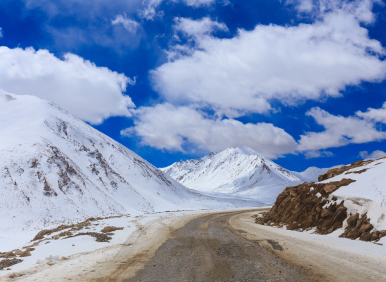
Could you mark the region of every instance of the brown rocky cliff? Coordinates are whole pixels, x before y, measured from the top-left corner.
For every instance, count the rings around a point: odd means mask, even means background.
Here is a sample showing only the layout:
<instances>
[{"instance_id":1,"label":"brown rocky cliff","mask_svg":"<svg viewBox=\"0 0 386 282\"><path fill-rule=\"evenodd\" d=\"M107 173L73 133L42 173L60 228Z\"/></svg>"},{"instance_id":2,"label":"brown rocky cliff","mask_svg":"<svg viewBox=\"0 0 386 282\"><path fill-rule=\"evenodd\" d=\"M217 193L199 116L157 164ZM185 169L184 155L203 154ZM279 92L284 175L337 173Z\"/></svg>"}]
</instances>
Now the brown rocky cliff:
<instances>
[{"instance_id":1,"label":"brown rocky cliff","mask_svg":"<svg viewBox=\"0 0 386 282\"><path fill-rule=\"evenodd\" d=\"M344 205L344 201L337 201L337 198L331 194L342 186L346 186L355 181L355 180L344 178L340 181L336 181L327 183L305 183L295 186L286 188L277 198L275 204L272 209L261 217L256 217L256 223L282 227L284 224L288 230L309 230L316 227L316 233L321 234L328 234L338 229L343 227L343 222L348 218L348 225L345 231L341 236L346 238L355 239L360 238L360 240L369 241L377 240L386 235L386 231L372 231L373 227L365 215L359 218L359 214L355 215L347 215L347 209Z\"/></svg>"}]
</instances>

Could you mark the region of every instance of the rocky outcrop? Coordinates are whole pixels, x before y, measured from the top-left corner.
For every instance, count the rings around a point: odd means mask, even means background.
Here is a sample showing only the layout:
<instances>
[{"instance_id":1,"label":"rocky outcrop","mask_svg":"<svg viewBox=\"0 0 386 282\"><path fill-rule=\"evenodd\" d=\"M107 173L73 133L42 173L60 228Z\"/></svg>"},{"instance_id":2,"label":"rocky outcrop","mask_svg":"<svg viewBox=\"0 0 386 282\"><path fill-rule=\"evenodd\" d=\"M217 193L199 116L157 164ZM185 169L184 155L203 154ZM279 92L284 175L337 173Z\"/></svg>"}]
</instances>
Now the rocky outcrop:
<instances>
[{"instance_id":1,"label":"rocky outcrop","mask_svg":"<svg viewBox=\"0 0 386 282\"><path fill-rule=\"evenodd\" d=\"M301 231L315 228L315 233L322 234L329 234L340 228L345 227L344 232L339 236L351 239L358 239L364 241L377 241L386 235L386 230L375 230L366 214L349 214L343 200L336 197L332 193L341 187L346 186L356 181L348 178L343 178L342 180L325 183L305 183L295 186L286 188L277 198L274 206L270 211L255 219L256 223L273 226L284 227L285 225L288 230L296 230ZM326 174L319 176L319 180L323 180L328 179L340 174L362 173L370 168L365 168L361 170L347 172L347 170L365 165L373 161L359 161L350 165L335 169L329 170Z\"/></svg>"},{"instance_id":2,"label":"rocky outcrop","mask_svg":"<svg viewBox=\"0 0 386 282\"><path fill-rule=\"evenodd\" d=\"M386 230L376 231L378 230L372 231L374 227L370 224L370 220L367 216L367 214L362 214L361 216L357 213L347 218L347 226L345 229L344 233L339 236L341 237L348 238L354 240L358 238L363 241L377 241L382 237L386 236Z\"/></svg>"},{"instance_id":3,"label":"rocky outcrop","mask_svg":"<svg viewBox=\"0 0 386 282\"><path fill-rule=\"evenodd\" d=\"M347 217L347 209L343 204L343 200L339 204L333 199L329 199L329 195L336 190L353 182L355 180L345 178L340 181L325 183L304 183L297 186L288 187L278 196L274 206L271 210L262 217L256 219L256 223L282 226L285 224L288 230L293 230L295 229L306 230L316 227L316 232L320 234L328 234L342 227L344 221Z\"/></svg>"},{"instance_id":4,"label":"rocky outcrop","mask_svg":"<svg viewBox=\"0 0 386 282\"><path fill-rule=\"evenodd\" d=\"M334 168L327 171L327 173L323 174L318 177L318 182L323 181L332 178L345 172L351 169L363 166L372 162L373 162L373 160L361 161L363 160L358 160L358 161L351 164L347 166L343 166L339 168ZM366 170L362 170L354 173L361 173L366 171L367 169Z\"/></svg>"},{"instance_id":5,"label":"rocky outcrop","mask_svg":"<svg viewBox=\"0 0 386 282\"><path fill-rule=\"evenodd\" d=\"M20 259L12 258L14 259L5 259L0 261L0 270L2 270L10 267L23 261Z\"/></svg>"}]
</instances>

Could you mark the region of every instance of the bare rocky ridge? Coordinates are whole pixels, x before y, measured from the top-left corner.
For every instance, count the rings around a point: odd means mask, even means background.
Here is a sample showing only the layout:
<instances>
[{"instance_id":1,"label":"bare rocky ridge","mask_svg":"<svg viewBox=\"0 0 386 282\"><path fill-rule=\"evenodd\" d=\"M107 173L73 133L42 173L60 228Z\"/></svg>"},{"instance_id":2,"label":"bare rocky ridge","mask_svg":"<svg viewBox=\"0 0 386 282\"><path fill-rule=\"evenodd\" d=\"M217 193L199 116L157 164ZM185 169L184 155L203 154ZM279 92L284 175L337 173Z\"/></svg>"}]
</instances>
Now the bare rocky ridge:
<instances>
[{"instance_id":1,"label":"bare rocky ridge","mask_svg":"<svg viewBox=\"0 0 386 282\"><path fill-rule=\"evenodd\" d=\"M327 173L323 174L318 177L318 181L323 181L331 178L341 174L351 169L363 166L372 162L373 162L373 160L361 161L363 160L358 160L358 161L351 164L347 166L342 166L339 168L334 168L327 171ZM367 170L363 170L359 171L354 173L362 173L366 171Z\"/></svg>"},{"instance_id":2,"label":"bare rocky ridge","mask_svg":"<svg viewBox=\"0 0 386 282\"><path fill-rule=\"evenodd\" d=\"M343 233L339 237L354 239L358 238L363 241L377 241L386 235L386 230L375 230L366 214L348 214L347 208L344 204L344 200L338 200L336 196L331 193L356 181L348 178L343 178L339 181L333 181L326 183L304 183L299 185L286 188L277 198L275 204L272 209L261 217L256 217L256 223L267 225L285 227L289 230L307 231L315 228L315 233L322 234L328 234L343 227L344 220L347 220L347 225ZM319 176L319 180L323 181L344 173L349 174L353 173L358 174L366 172L369 168L353 171L347 171L374 162L370 160L368 161L359 161L347 166L331 169L325 174Z\"/></svg>"}]
</instances>

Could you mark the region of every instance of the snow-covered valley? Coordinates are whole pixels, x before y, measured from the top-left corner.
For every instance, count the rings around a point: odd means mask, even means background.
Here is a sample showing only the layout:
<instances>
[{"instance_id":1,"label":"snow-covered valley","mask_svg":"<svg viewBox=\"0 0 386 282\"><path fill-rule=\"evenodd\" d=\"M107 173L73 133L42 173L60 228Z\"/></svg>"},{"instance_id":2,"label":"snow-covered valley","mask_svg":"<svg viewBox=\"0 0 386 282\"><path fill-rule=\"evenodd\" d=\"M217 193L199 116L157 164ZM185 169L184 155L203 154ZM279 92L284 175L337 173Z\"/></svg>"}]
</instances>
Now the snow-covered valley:
<instances>
[{"instance_id":1,"label":"snow-covered valley","mask_svg":"<svg viewBox=\"0 0 386 282\"><path fill-rule=\"evenodd\" d=\"M113 269L122 261L126 262L129 256L132 260L144 250L152 250L137 263L145 262L178 228L199 217L244 213L246 209L272 205L287 186L315 185L321 189L333 182L340 182L347 178L353 179L349 184L328 194L317 195L310 187L306 192L322 200L324 207L345 205L347 217L366 214L374 232L379 238L378 244L384 244L386 237L379 236L385 228L385 159L364 163L318 182L318 176L332 171L311 167L302 172L289 171L249 148L229 148L219 153L213 153L200 159L177 162L160 170L122 145L66 112L54 104L32 96L18 96L0 92L0 211L1 220L0 239L1 277L10 280L40 281L46 277L53 280L60 273L60 281L66 281L69 277L76 281L82 281L80 277L99 278L106 269ZM339 228L321 241L339 245L341 238L335 238L350 225L346 219ZM317 229L311 227L300 235L306 241L322 240L315 234L309 235ZM247 232L256 232L249 216ZM266 229L270 226L262 226L257 229L274 234ZM347 243L343 250L353 249L353 245ZM136 272L137 266L132 266L130 276ZM105 265L98 272L98 264ZM361 244L355 255L365 245ZM286 237L296 236L284 233Z\"/></svg>"}]
</instances>

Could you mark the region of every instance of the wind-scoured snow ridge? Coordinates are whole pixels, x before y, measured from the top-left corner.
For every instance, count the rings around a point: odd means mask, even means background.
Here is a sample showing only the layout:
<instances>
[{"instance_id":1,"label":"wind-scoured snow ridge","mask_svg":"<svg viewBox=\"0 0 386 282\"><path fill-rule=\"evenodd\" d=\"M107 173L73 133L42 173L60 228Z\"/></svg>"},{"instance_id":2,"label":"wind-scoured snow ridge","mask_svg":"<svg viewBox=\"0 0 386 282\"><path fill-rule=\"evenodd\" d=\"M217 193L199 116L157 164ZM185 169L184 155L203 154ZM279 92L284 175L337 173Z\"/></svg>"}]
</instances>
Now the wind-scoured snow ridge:
<instances>
[{"instance_id":1,"label":"wind-scoured snow ridge","mask_svg":"<svg viewBox=\"0 0 386 282\"><path fill-rule=\"evenodd\" d=\"M200 159L181 161L161 169L167 174L187 187L200 191L211 192L228 193L247 196L253 196L268 204L273 203L276 197L285 187L298 184L304 181L304 177L300 178L296 176L291 172L285 169L246 146L241 148L229 148L219 153L212 153Z\"/></svg>"},{"instance_id":2,"label":"wind-scoured snow ridge","mask_svg":"<svg viewBox=\"0 0 386 282\"><path fill-rule=\"evenodd\" d=\"M5 248L5 238L21 236L29 230L37 230L81 220L90 217L178 210L253 206L259 203L250 199L220 198L206 196L185 187L125 147L76 118L53 103L31 96L13 95L0 90L0 215L1 221L0 240Z\"/></svg>"}]
</instances>

